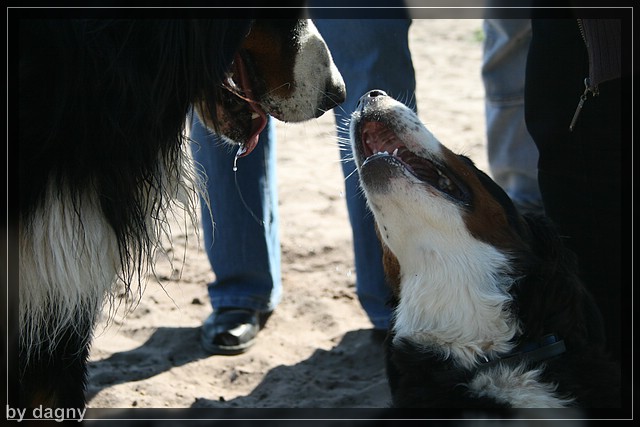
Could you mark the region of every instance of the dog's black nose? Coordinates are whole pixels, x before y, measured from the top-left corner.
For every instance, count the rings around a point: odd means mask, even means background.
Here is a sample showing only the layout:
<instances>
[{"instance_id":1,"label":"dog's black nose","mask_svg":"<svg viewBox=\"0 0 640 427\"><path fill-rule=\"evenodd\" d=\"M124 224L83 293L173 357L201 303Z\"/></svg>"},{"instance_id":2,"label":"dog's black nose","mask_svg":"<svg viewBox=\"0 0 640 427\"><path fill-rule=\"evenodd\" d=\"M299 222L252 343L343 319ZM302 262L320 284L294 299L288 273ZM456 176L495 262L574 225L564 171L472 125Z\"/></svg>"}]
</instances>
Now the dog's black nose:
<instances>
[{"instance_id":1,"label":"dog's black nose","mask_svg":"<svg viewBox=\"0 0 640 427\"><path fill-rule=\"evenodd\" d=\"M383 91L379 89L375 89L368 92L367 92L360 98L356 107L357 111L358 110L362 108L369 102L371 102L377 100L375 99L380 97L387 96L386 92Z\"/></svg>"},{"instance_id":2,"label":"dog's black nose","mask_svg":"<svg viewBox=\"0 0 640 427\"><path fill-rule=\"evenodd\" d=\"M377 89L375 89L368 92L364 95L366 97L373 98L381 96L385 96L387 95L384 91Z\"/></svg>"}]
</instances>

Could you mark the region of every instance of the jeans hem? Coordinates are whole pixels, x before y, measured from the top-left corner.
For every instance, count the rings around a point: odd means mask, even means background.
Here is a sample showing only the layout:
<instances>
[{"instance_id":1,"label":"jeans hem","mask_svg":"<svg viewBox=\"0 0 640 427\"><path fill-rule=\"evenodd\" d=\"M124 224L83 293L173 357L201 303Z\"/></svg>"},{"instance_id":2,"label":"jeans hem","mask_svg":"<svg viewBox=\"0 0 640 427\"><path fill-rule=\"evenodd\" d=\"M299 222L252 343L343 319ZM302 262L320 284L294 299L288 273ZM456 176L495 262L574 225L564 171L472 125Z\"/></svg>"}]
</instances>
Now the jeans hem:
<instances>
[{"instance_id":1,"label":"jeans hem","mask_svg":"<svg viewBox=\"0 0 640 427\"><path fill-rule=\"evenodd\" d=\"M214 310L224 307L228 307L241 308L258 311L264 313L273 311L276 307L278 303L272 303L267 296L263 299L254 297L240 296L225 296L220 298L212 298L210 301Z\"/></svg>"}]
</instances>

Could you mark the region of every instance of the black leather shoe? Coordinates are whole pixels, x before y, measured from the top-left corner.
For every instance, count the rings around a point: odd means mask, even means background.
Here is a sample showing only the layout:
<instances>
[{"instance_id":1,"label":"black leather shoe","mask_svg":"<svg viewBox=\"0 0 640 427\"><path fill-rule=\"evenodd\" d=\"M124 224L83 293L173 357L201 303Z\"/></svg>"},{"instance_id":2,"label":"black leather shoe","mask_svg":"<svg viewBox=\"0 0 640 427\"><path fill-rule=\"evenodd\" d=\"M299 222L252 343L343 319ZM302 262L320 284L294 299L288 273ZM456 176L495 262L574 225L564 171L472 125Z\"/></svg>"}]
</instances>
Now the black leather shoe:
<instances>
[{"instance_id":1,"label":"black leather shoe","mask_svg":"<svg viewBox=\"0 0 640 427\"><path fill-rule=\"evenodd\" d=\"M253 310L240 308L222 308L215 311L206 319L201 328L201 333L200 338L202 347L210 354L219 355L234 355L244 353L255 343L255 339L259 331L264 325L268 317L271 313L262 313Z\"/></svg>"}]
</instances>

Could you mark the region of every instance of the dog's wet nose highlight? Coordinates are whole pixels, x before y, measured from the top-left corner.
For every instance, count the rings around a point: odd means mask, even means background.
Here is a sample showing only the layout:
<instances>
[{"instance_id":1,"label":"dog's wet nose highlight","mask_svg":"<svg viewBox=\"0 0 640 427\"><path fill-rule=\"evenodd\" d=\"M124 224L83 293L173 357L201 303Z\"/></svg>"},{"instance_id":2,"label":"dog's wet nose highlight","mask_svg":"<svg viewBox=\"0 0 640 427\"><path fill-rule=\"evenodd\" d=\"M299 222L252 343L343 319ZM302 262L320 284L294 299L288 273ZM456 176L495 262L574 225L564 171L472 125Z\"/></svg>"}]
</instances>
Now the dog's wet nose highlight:
<instances>
[{"instance_id":1,"label":"dog's wet nose highlight","mask_svg":"<svg viewBox=\"0 0 640 427\"><path fill-rule=\"evenodd\" d=\"M386 96L386 94L384 91L377 89L375 89L370 91L366 94L365 95L366 97L373 98L381 96Z\"/></svg>"},{"instance_id":2,"label":"dog's wet nose highlight","mask_svg":"<svg viewBox=\"0 0 640 427\"><path fill-rule=\"evenodd\" d=\"M368 102L374 101L375 99L380 97L387 96L386 92L382 90L378 89L373 89L363 95L359 100L356 108L360 108Z\"/></svg>"}]
</instances>

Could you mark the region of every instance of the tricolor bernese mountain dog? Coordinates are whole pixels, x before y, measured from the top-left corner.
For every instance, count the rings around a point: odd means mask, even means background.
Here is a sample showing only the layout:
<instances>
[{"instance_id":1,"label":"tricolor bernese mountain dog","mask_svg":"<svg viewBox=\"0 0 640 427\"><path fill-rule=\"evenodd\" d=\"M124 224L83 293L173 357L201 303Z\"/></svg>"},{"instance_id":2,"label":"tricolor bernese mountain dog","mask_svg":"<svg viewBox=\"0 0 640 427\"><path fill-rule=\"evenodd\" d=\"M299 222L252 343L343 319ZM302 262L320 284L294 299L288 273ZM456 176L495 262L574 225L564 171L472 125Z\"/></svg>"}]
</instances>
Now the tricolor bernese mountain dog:
<instances>
[{"instance_id":1,"label":"tricolor bernese mountain dog","mask_svg":"<svg viewBox=\"0 0 640 427\"><path fill-rule=\"evenodd\" d=\"M320 34L309 19L205 19L199 15L188 19L100 19L100 14L89 10L90 19L40 19L39 9L26 11L19 21L19 273L18 402L12 401L12 407L55 407L78 408L85 406L86 361L96 318L113 289L115 279L121 279L129 288L145 278L166 226L163 215L175 204L193 207L197 178L185 162L187 116L194 110L206 125L239 146L238 156L250 154L269 115L283 121L302 121L315 118L345 100L345 85Z\"/></svg>"},{"instance_id":2,"label":"tricolor bernese mountain dog","mask_svg":"<svg viewBox=\"0 0 640 427\"><path fill-rule=\"evenodd\" d=\"M395 307L393 324L386 341L387 372L394 407L449 408L507 408L620 407L620 367L608 358L603 349L604 340L599 312L578 276L575 256L565 248L549 220L541 216L521 215L503 190L465 156L455 154L440 143L409 108L378 90L372 90L362 97L350 125L352 147L363 190L374 216L384 251L385 270L394 292Z\"/></svg>"}]
</instances>

